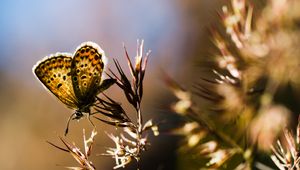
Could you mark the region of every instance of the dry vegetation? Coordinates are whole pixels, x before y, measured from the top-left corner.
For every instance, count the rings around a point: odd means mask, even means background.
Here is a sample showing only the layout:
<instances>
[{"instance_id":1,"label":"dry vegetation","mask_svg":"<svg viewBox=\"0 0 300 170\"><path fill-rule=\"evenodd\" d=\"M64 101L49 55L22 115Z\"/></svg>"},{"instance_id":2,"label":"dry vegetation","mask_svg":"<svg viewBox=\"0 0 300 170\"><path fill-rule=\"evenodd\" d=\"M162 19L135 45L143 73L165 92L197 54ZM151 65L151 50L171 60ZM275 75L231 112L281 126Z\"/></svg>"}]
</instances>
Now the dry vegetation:
<instances>
[{"instance_id":1,"label":"dry vegetation","mask_svg":"<svg viewBox=\"0 0 300 170\"><path fill-rule=\"evenodd\" d=\"M201 165L210 169L272 169L276 167L271 163L270 154L273 161L279 169L299 169L299 128L298 126L296 139L287 130L284 134L286 141L282 143L278 142L278 149L271 147L282 134L283 129L289 125L293 117L297 117L293 109L286 104L288 99L299 99L300 68L299 64L300 60L299 56L300 34L299 29L300 13L299 8L300 2L296 0L266 0L263 9L256 9L250 0L231 0L229 5L223 6L220 15L223 26L222 30L212 29L213 41L218 50L213 57L215 67L210 69L214 76L205 76L195 83L194 88L190 90L183 89L176 81L166 76L166 81L178 100L171 108L186 120L186 124L173 132L185 136L185 141L180 150L193 155L193 159L205 163ZM210 101L209 109L203 108L195 101L199 97ZM291 94L283 90L289 88L292 92ZM184 154L180 156L188 156Z\"/></svg>"}]
</instances>

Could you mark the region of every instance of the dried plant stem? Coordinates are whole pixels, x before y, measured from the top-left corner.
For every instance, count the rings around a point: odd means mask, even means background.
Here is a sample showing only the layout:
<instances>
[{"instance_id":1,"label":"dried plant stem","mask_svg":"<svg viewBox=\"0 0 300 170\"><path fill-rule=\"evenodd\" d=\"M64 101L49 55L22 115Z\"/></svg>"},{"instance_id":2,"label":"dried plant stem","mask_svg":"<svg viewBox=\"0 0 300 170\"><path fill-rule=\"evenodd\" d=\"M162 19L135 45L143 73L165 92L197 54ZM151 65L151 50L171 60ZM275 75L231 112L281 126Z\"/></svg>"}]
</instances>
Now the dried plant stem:
<instances>
[{"instance_id":1,"label":"dried plant stem","mask_svg":"<svg viewBox=\"0 0 300 170\"><path fill-rule=\"evenodd\" d=\"M137 113L137 120L138 128L138 132L141 133L142 131L143 121L141 111L141 107L139 102L137 105L136 111Z\"/></svg>"},{"instance_id":2,"label":"dried plant stem","mask_svg":"<svg viewBox=\"0 0 300 170\"><path fill-rule=\"evenodd\" d=\"M136 142L139 142L142 137L142 125L143 127L142 118L140 106L140 103L137 103L136 111L137 113L137 133L136 131L137 135ZM136 153L140 154L140 150L141 150L139 143L137 146L138 152ZM140 156L138 155L137 156L140 160ZM137 161L139 161L138 159Z\"/></svg>"}]
</instances>

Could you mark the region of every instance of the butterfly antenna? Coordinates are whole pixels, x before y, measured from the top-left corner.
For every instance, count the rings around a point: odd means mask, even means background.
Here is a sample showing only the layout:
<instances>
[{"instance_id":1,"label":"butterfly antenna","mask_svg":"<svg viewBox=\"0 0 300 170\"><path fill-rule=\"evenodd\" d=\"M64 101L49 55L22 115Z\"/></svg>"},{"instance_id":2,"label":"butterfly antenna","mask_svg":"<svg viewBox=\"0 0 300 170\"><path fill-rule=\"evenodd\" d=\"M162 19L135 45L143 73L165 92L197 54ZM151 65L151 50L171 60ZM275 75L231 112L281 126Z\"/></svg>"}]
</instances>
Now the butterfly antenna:
<instances>
[{"instance_id":1,"label":"butterfly antenna","mask_svg":"<svg viewBox=\"0 0 300 170\"><path fill-rule=\"evenodd\" d=\"M65 134L64 133L65 137L68 133L69 129L69 124L72 119L76 113L77 112L74 113L69 117L66 125Z\"/></svg>"}]
</instances>

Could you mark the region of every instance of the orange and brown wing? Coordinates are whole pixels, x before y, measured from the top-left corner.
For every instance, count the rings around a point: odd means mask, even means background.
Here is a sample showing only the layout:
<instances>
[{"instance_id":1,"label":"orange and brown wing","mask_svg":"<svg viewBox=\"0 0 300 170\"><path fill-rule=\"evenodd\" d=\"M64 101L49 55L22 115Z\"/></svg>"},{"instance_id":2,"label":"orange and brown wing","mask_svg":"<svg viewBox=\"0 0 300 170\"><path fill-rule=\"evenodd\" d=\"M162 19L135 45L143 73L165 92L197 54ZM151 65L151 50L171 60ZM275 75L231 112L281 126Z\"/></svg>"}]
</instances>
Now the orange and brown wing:
<instances>
[{"instance_id":1,"label":"orange and brown wing","mask_svg":"<svg viewBox=\"0 0 300 170\"><path fill-rule=\"evenodd\" d=\"M92 42L87 42L82 44L81 44L75 52L71 67L72 80L75 94L78 99L79 99L81 103L89 104L93 101L95 96L97 95L101 80L103 69L104 71L104 64L105 56L103 50L96 44Z\"/></svg>"},{"instance_id":2,"label":"orange and brown wing","mask_svg":"<svg viewBox=\"0 0 300 170\"><path fill-rule=\"evenodd\" d=\"M58 53L54 55L44 59L33 68L34 73L46 88L56 96L59 100L65 104L70 108L77 109L78 107L78 101L75 95L72 84L71 75L71 67L72 59L71 54L62 53Z\"/></svg>"}]
</instances>

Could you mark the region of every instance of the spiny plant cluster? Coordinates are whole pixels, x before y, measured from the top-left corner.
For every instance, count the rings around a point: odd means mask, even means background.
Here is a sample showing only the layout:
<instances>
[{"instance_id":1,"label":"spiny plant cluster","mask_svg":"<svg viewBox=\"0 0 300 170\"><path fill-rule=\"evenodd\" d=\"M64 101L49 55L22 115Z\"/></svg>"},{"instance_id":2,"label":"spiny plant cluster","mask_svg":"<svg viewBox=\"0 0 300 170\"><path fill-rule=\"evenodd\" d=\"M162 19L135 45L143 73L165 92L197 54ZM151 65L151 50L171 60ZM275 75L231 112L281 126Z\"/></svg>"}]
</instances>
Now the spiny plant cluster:
<instances>
[{"instance_id":1,"label":"spiny plant cluster","mask_svg":"<svg viewBox=\"0 0 300 170\"><path fill-rule=\"evenodd\" d=\"M203 166L209 169L235 169L239 170L258 169L272 169L276 167L282 170L299 169L299 125L295 139L290 132L285 130L283 143L278 141L276 147L271 147L282 134L283 129L291 123L291 118L298 114L286 104L287 99L299 97L300 69L300 47L300 33L299 29L300 13L299 7L300 1L294 0L273 0L263 1L264 7L258 8L246 0L230 0L231 5L225 5L219 14L223 26L221 30L211 29L213 42L217 50L212 58L215 67L211 68L213 76L201 77L190 90L186 90L169 77L165 77L168 85L178 99L172 106L173 110L186 120L185 124L179 129L174 130L174 133L184 136L182 150L186 153L192 154L194 159L198 156L200 160L207 162ZM202 108L196 99L200 97L210 102L208 109ZM291 89L294 93L281 92L286 88ZM271 163L270 154L275 165Z\"/></svg>"}]
</instances>

